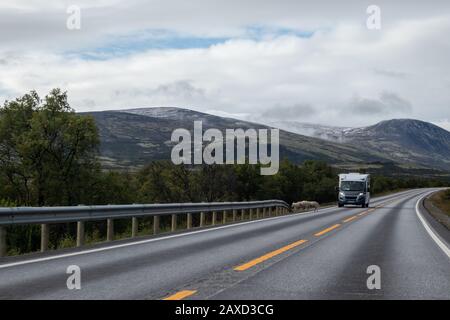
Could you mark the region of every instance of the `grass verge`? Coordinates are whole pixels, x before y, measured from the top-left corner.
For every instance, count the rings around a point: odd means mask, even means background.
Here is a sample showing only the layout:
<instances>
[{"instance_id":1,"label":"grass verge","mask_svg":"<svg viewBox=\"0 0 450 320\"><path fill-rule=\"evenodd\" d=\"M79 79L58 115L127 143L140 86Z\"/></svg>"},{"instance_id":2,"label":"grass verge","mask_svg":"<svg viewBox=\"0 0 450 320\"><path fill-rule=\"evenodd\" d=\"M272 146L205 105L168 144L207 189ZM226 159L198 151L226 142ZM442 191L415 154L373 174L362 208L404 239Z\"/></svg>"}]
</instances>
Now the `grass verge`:
<instances>
[{"instance_id":1,"label":"grass verge","mask_svg":"<svg viewBox=\"0 0 450 320\"><path fill-rule=\"evenodd\" d=\"M436 193L430 197L430 199L434 205L447 215L450 216L450 189L446 189L448 190L441 191Z\"/></svg>"}]
</instances>

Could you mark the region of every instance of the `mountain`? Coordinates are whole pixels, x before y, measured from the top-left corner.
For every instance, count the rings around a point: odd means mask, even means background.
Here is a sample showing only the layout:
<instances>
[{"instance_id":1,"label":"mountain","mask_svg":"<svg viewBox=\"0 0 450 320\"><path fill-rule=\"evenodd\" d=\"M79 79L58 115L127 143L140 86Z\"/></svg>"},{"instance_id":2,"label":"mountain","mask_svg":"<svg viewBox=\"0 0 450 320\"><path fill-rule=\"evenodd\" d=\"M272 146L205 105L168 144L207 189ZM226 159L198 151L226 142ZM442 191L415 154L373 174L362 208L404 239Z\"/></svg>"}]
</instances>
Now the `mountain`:
<instances>
[{"instance_id":1,"label":"mountain","mask_svg":"<svg viewBox=\"0 0 450 320\"><path fill-rule=\"evenodd\" d=\"M343 169L352 170L363 168L373 172L378 171L398 173L414 170L418 173L437 170L450 171L450 133L444 129L423 121L407 119L396 119L381 122L372 126L357 128L338 127L289 122L271 123L271 126L208 114L187 109L158 107L86 113L94 117L98 127L101 141L100 152L102 165L107 168L137 168L155 160L166 160L170 158L172 148L176 143L170 141L172 132L178 128L184 128L192 132L194 121L202 121L203 129L216 128L220 130L241 128L245 130L251 128L257 129L280 128L280 159L286 158L296 163L301 163L306 160L322 160Z\"/></svg>"},{"instance_id":2,"label":"mountain","mask_svg":"<svg viewBox=\"0 0 450 320\"><path fill-rule=\"evenodd\" d=\"M354 145L359 149L372 153L394 162L416 167L436 168L450 171L450 133L442 128L427 122L411 119L394 119L384 121L368 127L354 128L330 127L319 125L294 122L277 122L275 126L290 131L303 134L314 137L319 137L334 142Z\"/></svg>"},{"instance_id":3,"label":"mountain","mask_svg":"<svg viewBox=\"0 0 450 320\"><path fill-rule=\"evenodd\" d=\"M370 150L383 155L392 160L398 162L417 164L428 167L438 168L446 170L450 170L450 132L430 123L422 121L409 119L395 119L381 122L372 126L344 131L343 136L343 141L354 144L365 150Z\"/></svg>"},{"instance_id":4,"label":"mountain","mask_svg":"<svg viewBox=\"0 0 450 320\"><path fill-rule=\"evenodd\" d=\"M273 122L268 122L268 125L288 131L302 135L323 139L331 141L342 142L344 132L353 128L349 127L327 126L318 124L308 123L293 121L275 121Z\"/></svg>"},{"instance_id":5,"label":"mountain","mask_svg":"<svg viewBox=\"0 0 450 320\"><path fill-rule=\"evenodd\" d=\"M109 168L135 168L146 164L153 160L170 159L171 150L175 143L171 142L171 133L178 128L184 128L192 132L194 120L202 120L203 129L216 128L223 132L227 129L243 128L266 129L270 127L264 125L228 118L221 117L181 108L141 108L116 111L107 111L84 113L93 116L98 127L101 141L100 152L103 166ZM354 164L359 165L374 162L386 162L387 160L383 157L346 144L339 144L321 139L301 135L285 131L280 129L280 159L287 158L298 164L309 159L323 160L331 164Z\"/></svg>"}]
</instances>

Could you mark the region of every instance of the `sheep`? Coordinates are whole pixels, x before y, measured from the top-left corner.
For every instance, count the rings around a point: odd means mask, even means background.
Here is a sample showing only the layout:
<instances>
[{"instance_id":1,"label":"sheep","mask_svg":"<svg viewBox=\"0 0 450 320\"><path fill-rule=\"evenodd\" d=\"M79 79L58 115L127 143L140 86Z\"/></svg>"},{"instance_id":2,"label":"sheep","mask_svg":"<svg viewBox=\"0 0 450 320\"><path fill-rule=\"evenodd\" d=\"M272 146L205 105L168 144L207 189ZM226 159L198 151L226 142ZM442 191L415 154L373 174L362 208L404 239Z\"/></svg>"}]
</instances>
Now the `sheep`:
<instances>
[{"instance_id":1,"label":"sheep","mask_svg":"<svg viewBox=\"0 0 450 320\"><path fill-rule=\"evenodd\" d=\"M315 212L319 209L320 205L317 201L310 201L309 204L311 208L314 208L314 212Z\"/></svg>"},{"instance_id":2,"label":"sheep","mask_svg":"<svg viewBox=\"0 0 450 320\"><path fill-rule=\"evenodd\" d=\"M292 207L291 205L292 210L304 210L313 208L315 213L319 208L320 206L318 202L314 201L299 201L301 202L296 202L292 203Z\"/></svg>"},{"instance_id":3,"label":"sheep","mask_svg":"<svg viewBox=\"0 0 450 320\"><path fill-rule=\"evenodd\" d=\"M293 202L291 206L292 210L298 210L296 209L303 210L305 209L302 202Z\"/></svg>"}]
</instances>

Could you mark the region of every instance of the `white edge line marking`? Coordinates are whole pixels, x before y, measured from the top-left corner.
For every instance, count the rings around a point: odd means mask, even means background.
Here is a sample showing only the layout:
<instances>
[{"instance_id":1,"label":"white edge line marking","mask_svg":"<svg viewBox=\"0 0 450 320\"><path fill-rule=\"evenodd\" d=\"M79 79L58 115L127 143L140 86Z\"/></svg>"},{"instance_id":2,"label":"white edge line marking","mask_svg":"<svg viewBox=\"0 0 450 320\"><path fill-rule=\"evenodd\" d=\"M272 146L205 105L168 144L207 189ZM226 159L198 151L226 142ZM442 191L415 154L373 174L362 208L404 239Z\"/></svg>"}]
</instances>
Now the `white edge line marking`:
<instances>
[{"instance_id":1,"label":"white edge line marking","mask_svg":"<svg viewBox=\"0 0 450 320\"><path fill-rule=\"evenodd\" d=\"M304 215L309 212L299 212L301 213L290 214L282 216L266 218L255 220L242 222L200 230L188 232L156 238L138 241L115 245L99 248L80 251L71 253L48 256L48 257L39 258L22 261L0 264L0 269L29 264L77 256L87 254L96 253L131 246L143 244L181 237L207 232L249 224L279 219ZM338 208L334 206L332 207L327 207L320 209L317 212L323 213ZM373 200L378 201L383 201L384 198L393 195L388 195ZM404 193L394 194L395 195L401 195ZM314 213L312 210L311 213Z\"/></svg>"},{"instance_id":2,"label":"white edge line marking","mask_svg":"<svg viewBox=\"0 0 450 320\"><path fill-rule=\"evenodd\" d=\"M417 216L430 236L434 241L442 250L447 256L449 259L450 257L450 250L447 246L434 231L433 231L420 212L419 207L419 205L423 199L431 193L431 192L422 196L416 203L416 208L415 206Z\"/></svg>"}]
</instances>

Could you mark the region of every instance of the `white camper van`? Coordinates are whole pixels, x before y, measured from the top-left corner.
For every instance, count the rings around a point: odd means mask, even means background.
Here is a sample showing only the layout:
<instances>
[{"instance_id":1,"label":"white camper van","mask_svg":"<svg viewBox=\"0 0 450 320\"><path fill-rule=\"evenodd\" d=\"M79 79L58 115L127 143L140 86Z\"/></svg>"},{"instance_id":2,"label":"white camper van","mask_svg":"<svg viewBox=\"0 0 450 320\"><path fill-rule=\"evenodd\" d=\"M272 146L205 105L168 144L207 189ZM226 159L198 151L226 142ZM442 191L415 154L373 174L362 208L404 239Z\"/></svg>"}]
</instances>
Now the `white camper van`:
<instances>
[{"instance_id":1,"label":"white camper van","mask_svg":"<svg viewBox=\"0 0 450 320\"><path fill-rule=\"evenodd\" d=\"M358 205L364 208L369 206L370 198L370 174L349 173L347 174L339 174L338 201L338 206L342 207L347 204Z\"/></svg>"}]
</instances>

